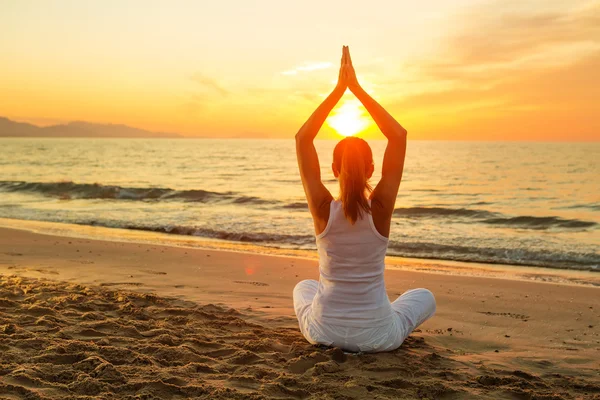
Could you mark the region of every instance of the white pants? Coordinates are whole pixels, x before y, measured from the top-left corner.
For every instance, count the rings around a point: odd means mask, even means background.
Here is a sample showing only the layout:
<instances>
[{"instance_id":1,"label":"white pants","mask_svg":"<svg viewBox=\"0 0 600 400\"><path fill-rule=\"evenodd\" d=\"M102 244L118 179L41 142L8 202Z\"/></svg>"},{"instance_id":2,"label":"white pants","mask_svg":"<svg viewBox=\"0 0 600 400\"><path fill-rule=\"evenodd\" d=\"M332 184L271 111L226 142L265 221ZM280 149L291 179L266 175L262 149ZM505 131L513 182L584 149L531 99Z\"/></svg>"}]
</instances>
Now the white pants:
<instances>
[{"instance_id":1,"label":"white pants","mask_svg":"<svg viewBox=\"0 0 600 400\"><path fill-rule=\"evenodd\" d=\"M300 331L310 343L337 347L350 352L377 352L390 351L398 348L410 333L418 326L434 315L436 308L435 298L429 290L420 288L407 291L390 304L394 313L390 316L390 323L379 327L361 328L328 324L323 323L312 317L312 303L318 288L318 282L314 280L303 280L296 285L293 292L294 309L299 322Z\"/></svg>"}]
</instances>

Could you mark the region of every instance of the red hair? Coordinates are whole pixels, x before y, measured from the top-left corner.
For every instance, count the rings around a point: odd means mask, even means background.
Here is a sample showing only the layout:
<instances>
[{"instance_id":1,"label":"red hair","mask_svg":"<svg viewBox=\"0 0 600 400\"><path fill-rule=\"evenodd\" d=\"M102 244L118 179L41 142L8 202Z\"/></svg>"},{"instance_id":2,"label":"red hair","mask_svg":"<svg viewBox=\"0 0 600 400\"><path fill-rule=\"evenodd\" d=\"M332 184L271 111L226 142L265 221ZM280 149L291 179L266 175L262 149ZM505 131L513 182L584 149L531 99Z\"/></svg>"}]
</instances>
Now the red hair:
<instances>
[{"instance_id":1,"label":"red hair","mask_svg":"<svg viewBox=\"0 0 600 400\"><path fill-rule=\"evenodd\" d=\"M346 218L353 224L365 213L370 213L371 209L368 199L368 193L372 192L372 187L368 182L369 178L370 168L373 163L372 151L367 142L362 139L353 137L349 137L340 141L336 146L333 153L333 167L339 174L340 192L339 199L341 200Z\"/></svg>"}]
</instances>

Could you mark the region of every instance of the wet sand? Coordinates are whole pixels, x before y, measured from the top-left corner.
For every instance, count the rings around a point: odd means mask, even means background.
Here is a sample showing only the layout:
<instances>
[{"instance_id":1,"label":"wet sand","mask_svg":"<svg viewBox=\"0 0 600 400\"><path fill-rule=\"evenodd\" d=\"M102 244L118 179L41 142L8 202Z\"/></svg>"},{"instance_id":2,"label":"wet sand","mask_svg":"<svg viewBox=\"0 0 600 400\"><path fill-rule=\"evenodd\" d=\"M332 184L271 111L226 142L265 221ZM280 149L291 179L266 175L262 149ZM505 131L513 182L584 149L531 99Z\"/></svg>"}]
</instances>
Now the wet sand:
<instances>
[{"instance_id":1,"label":"wet sand","mask_svg":"<svg viewBox=\"0 0 600 400\"><path fill-rule=\"evenodd\" d=\"M318 278L317 261L301 258L63 237L2 228L0 234L0 398L180 398L195 397L211 399L249 398L352 399L375 398L494 398L529 399L600 398L600 287L589 285L547 283L542 273L528 281L427 272L427 263L406 261L401 270L387 270L386 279L390 299L415 286L432 289L438 301L438 314L414 333L399 350L384 354L349 355L335 349L318 348L307 343L298 331L291 303L291 292L298 280Z\"/></svg>"}]
</instances>

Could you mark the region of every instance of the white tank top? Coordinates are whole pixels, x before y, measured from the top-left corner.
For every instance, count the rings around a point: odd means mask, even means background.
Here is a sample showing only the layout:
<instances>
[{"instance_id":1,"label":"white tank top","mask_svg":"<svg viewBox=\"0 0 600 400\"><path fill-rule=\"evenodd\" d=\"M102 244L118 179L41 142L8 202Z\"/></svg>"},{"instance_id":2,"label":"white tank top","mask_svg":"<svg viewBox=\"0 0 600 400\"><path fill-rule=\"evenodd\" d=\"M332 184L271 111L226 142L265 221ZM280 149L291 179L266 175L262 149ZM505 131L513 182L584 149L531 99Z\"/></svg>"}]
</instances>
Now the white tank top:
<instances>
[{"instance_id":1,"label":"white tank top","mask_svg":"<svg viewBox=\"0 0 600 400\"><path fill-rule=\"evenodd\" d=\"M353 226L345 217L341 201L333 200L330 205L330 214L326 229L316 239L320 262L319 266L320 274L318 289L312 305L313 317L318 321L342 326L363 327L383 326L389 323L392 310L385 288L384 275L384 262L389 238L384 237L376 230L371 214L364 213Z\"/></svg>"}]
</instances>

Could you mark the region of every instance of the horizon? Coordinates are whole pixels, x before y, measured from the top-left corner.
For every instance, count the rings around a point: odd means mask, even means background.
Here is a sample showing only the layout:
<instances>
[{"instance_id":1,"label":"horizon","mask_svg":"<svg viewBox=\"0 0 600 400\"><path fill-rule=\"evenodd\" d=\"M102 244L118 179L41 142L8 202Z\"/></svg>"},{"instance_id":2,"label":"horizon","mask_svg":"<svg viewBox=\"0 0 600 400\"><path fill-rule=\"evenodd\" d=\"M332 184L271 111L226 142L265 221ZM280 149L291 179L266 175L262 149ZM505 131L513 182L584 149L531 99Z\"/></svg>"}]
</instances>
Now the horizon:
<instances>
[{"instance_id":1,"label":"horizon","mask_svg":"<svg viewBox=\"0 0 600 400\"><path fill-rule=\"evenodd\" d=\"M253 4L230 1L217 4L140 2L38 4L35 8L17 1L0 4L0 34L9 39L0 43L0 51L9 62L0 65L1 115L15 121L45 126L75 122L124 125L154 132L176 133L188 138L291 138L335 83L342 44L349 44L358 76L363 86L407 128L411 140L566 142L595 142L600 140L600 122L595 116L600 97L600 0L579 0L564 4L560 2L436 1L434 5L384 2L347 8L340 1L324 4L284 4L271 0ZM321 131L319 139L341 139L336 122L350 120L366 129L357 135L366 139L384 139L363 108L348 91ZM305 20L320 29L307 30ZM23 22L36 20L35 27Z\"/></svg>"},{"instance_id":2,"label":"horizon","mask_svg":"<svg viewBox=\"0 0 600 400\"><path fill-rule=\"evenodd\" d=\"M244 137L238 136L229 136L225 137L213 136L187 136L177 132L159 132L147 131L151 134L156 134L163 133L177 135L179 136L141 136L137 137L119 136L45 136L3 136L0 131L0 139L105 139L109 140L114 139L126 139L143 140L147 139L168 140L193 139L210 140L294 140L293 136L276 136L272 137L264 136L257 137L251 136ZM517 139L511 140L479 139L455 139L449 138L439 139L419 138L415 139L410 137L410 131L407 138L408 141L427 141L450 142L514 143L600 143L600 141L594 140L571 140L566 139L546 140L537 140ZM10 120L19 123L27 123L41 128L78 123L97 125L110 125L138 129L144 129L139 127L126 125L121 123L100 123L88 121L76 120L54 125L37 125L24 121ZM333 136L317 137L315 141L339 141L345 138L341 135ZM386 141L386 138L381 135L377 137L365 137L364 140ZM363 135L359 134L355 136L361 137ZM1 119L6 117L0 116Z\"/></svg>"}]
</instances>

